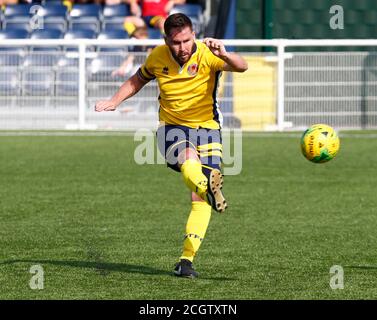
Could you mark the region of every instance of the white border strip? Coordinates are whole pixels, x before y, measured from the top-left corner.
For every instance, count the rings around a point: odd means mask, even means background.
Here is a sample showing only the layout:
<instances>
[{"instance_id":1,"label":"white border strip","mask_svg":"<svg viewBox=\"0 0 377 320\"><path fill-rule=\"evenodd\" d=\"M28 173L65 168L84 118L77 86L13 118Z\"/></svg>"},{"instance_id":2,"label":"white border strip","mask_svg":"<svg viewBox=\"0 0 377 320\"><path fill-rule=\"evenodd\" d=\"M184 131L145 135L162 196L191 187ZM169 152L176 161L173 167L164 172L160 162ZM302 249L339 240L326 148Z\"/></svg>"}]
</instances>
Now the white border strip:
<instances>
[{"instance_id":1,"label":"white border strip","mask_svg":"<svg viewBox=\"0 0 377 320\"><path fill-rule=\"evenodd\" d=\"M68 131L18 131L0 131L0 137L27 137L31 136L46 137L55 136L60 137L74 137L107 136L112 136L117 137L126 136L133 137L136 131ZM285 133L277 132L246 131L242 131L242 136L246 137L261 138L294 138L296 139L302 136L303 131L283 132ZM340 138L354 138L377 139L377 131L374 133L350 133L339 131ZM227 129L224 133L226 134Z\"/></svg>"},{"instance_id":2,"label":"white border strip","mask_svg":"<svg viewBox=\"0 0 377 320\"><path fill-rule=\"evenodd\" d=\"M226 46L238 46L242 47L247 46L272 46L277 47L281 46L288 47L297 47L316 46L321 47L332 46L330 47L339 46L377 46L377 39L305 39L301 40L291 39L254 40L232 39L234 40L226 39L222 39L222 40ZM20 46L36 46L45 45L60 46L58 45L68 46L91 45L103 46L109 45L110 46L114 45L118 46L125 45L159 45L164 43L164 39L146 39L142 40L130 39L108 39L104 40L94 39L76 39L72 40L60 39L1 39L1 45Z\"/></svg>"}]
</instances>

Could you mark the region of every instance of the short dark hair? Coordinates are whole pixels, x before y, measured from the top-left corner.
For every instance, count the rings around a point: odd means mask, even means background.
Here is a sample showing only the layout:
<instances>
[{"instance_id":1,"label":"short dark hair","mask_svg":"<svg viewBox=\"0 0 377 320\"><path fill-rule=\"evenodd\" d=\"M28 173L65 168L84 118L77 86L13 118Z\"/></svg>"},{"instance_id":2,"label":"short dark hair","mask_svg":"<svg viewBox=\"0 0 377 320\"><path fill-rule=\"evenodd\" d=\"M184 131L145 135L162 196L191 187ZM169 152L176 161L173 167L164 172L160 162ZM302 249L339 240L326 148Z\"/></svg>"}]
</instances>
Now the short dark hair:
<instances>
[{"instance_id":1,"label":"short dark hair","mask_svg":"<svg viewBox=\"0 0 377 320\"><path fill-rule=\"evenodd\" d=\"M179 28L177 29L182 29L186 27L188 27L192 30L193 30L192 25L192 23L189 17L184 14L180 13L169 15L164 24L164 31L166 36L170 36L171 34L172 29Z\"/></svg>"}]
</instances>

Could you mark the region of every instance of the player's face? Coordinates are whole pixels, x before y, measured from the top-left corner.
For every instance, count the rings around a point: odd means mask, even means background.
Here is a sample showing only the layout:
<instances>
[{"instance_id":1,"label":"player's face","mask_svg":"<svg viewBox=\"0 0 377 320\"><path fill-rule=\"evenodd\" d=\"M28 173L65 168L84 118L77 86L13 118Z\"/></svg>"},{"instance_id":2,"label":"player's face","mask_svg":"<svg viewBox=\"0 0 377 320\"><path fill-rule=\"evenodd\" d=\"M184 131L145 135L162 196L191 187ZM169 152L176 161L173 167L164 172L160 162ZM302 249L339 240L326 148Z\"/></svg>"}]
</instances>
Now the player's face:
<instances>
[{"instance_id":1,"label":"player's face","mask_svg":"<svg viewBox=\"0 0 377 320\"><path fill-rule=\"evenodd\" d=\"M171 34L164 39L166 43L170 49L175 59L182 65L188 61L193 53L195 37L195 33L188 27L181 29L177 28L172 30Z\"/></svg>"}]
</instances>

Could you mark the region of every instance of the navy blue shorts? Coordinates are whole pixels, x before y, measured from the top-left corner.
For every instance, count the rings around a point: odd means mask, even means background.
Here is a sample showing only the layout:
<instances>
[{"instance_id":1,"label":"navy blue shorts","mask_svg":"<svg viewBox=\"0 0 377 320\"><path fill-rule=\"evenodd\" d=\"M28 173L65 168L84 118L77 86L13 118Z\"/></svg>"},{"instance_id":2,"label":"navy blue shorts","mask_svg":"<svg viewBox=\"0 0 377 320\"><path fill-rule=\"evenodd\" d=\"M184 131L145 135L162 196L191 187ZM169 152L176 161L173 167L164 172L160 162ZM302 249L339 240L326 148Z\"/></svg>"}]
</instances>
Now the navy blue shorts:
<instances>
[{"instance_id":1,"label":"navy blue shorts","mask_svg":"<svg viewBox=\"0 0 377 320\"><path fill-rule=\"evenodd\" d=\"M157 133L157 141L159 150L166 160L168 166L176 171L180 172L178 161L178 156L183 149L190 148L196 151L202 164L203 173L208 177L211 170L213 169L217 169L221 170L222 158L222 142L221 131L218 129L210 129L202 128L196 129L178 125L165 125L158 128Z\"/></svg>"}]
</instances>

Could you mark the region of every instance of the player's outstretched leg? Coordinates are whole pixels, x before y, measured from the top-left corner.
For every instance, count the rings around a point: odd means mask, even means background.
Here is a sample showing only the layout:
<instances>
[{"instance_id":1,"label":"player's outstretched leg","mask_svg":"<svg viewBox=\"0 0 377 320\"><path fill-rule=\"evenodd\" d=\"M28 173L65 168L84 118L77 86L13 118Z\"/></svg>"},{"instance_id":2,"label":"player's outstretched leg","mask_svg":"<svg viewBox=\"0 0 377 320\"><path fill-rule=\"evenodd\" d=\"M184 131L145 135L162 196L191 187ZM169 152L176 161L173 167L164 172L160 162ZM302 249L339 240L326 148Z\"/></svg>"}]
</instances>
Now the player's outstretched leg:
<instances>
[{"instance_id":1,"label":"player's outstretched leg","mask_svg":"<svg viewBox=\"0 0 377 320\"><path fill-rule=\"evenodd\" d=\"M227 207L228 206L222 191L223 183L223 176L220 170L216 169L212 169L210 173L207 190L207 194L208 202L214 210L218 212L223 213Z\"/></svg>"},{"instance_id":2,"label":"player's outstretched leg","mask_svg":"<svg viewBox=\"0 0 377 320\"><path fill-rule=\"evenodd\" d=\"M207 189L208 181L207 177L203 173L201 164L199 159L188 159L181 165L181 170L185 184L188 186L191 191L196 193L200 198L206 201L207 199Z\"/></svg>"},{"instance_id":3,"label":"player's outstretched leg","mask_svg":"<svg viewBox=\"0 0 377 320\"><path fill-rule=\"evenodd\" d=\"M183 247L183 252L180 258L180 260L176 265L173 273L177 276L189 278L194 278L198 276L198 274L194 269L192 263L196 254L198 251L205 236L209 223L211 215L211 208L205 201L201 201L198 196L192 193L192 207L186 226L186 232Z\"/></svg>"},{"instance_id":4,"label":"player's outstretched leg","mask_svg":"<svg viewBox=\"0 0 377 320\"><path fill-rule=\"evenodd\" d=\"M218 212L223 213L227 207L227 203L224 196L222 191L223 183L223 176L220 170L216 169L211 170L209 176L209 180L202 172L201 163L196 160L192 159L187 159L181 168L186 185L202 199L208 203L214 210Z\"/></svg>"},{"instance_id":5,"label":"player's outstretched leg","mask_svg":"<svg viewBox=\"0 0 377 320\"><path fill-rule=\"evenodd\" d=\"M203 174L202 165L194 150L187 149L180 154L185 157L180 168L185 182L189 189L198 195L201 199L205 201L216 211L221 213L224 212L227 207L227 203L222 192L223 180L223 175L219 169L212 169L209 174Z\"/></svg>"}]
</instances>

